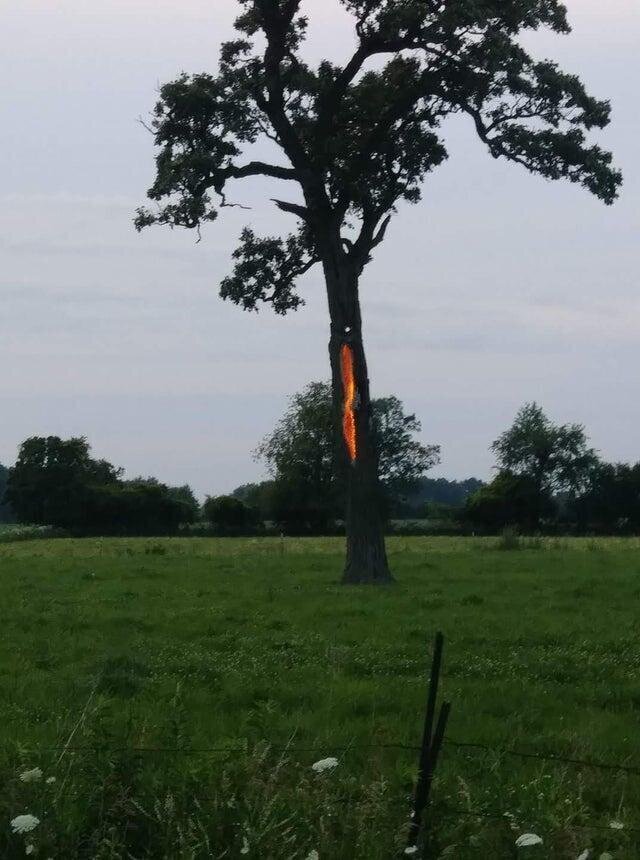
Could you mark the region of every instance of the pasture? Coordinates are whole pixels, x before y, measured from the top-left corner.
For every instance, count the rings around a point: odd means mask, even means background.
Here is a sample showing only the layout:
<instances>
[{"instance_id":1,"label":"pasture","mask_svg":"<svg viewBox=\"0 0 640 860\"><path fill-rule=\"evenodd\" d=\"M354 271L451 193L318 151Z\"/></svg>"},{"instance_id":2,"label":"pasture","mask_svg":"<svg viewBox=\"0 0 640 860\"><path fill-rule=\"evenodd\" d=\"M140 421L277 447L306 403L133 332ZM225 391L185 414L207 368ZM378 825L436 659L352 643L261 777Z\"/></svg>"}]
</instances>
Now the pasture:
<instances>
[{"instance_id":1,"label":"pasture","mask_svg":"<svg viewBox=\"0 0 640 860\"><path fill-rule=\"evenodd\" d=\"M394 538L388 546L397 585L381 590L338 586L343 544L339 539L297 540L43 540L0 544L0 857L22 858L30 845L41 858L266 858L344 860L389 860L403 851L418 753L393 746L419 743L426 695L426 674L435 630L446 636L443 695L454 704L428 816L433 828L432 857L575 859L587 849L622 860L640 857L640 774L507 755L508 749L640 768L640 542L636 540L554 540L531 542L508 552L494 539ZM28 812L41 822L29 833L12 834L10 820ZM544 844L516 849L515 840L523 833L538 833ZM336 768L318 775L310 765L332 755L340 761ZM36 767L42 770L23 781L19 775Z\"/></svg>"}]
</instances>

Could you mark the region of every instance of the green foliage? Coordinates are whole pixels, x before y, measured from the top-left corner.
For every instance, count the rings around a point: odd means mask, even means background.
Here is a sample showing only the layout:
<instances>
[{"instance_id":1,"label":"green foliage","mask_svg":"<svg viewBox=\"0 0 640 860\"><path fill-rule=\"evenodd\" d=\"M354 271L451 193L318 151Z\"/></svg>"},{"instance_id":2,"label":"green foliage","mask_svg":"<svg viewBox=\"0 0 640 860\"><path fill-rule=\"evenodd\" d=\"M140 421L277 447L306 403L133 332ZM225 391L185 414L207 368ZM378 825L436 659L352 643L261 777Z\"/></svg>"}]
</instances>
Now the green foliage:
<instances>
[{"instance_id":1,"label":"green foliage","mask_svg":"<svg viewBox=\"0 0 640 860\"><path fill-rule=\"evenodd\" d=\"M50 525L68 529L84 522L89 487L112 486L117 483L120 472L104 460L97 461L90 457L90 448L85 437L62 440L58 436L28 438L21 446L16 464L10 471L7 487L6 496L20 522L38 525Z\"/></svg>"},{"instance_id":2,"label":"green foliage","mask_svg":"<svg viewBox=\"0 0 640 860\"><path fill-rule=\"evenodd\" d=\"M7 522L13 522L14 518L14 515L8 503L5 499L5 493L9 474L9 470L0 463L0 523Z\"/></svg>"},{"instance_id":3,"label":"green foliage","mask_svg":"<svg viewBox=\"0 0 640 860\"><path fill-rule=\"evenodd\" d=\"M221 529L240 533L244 530L253 528L258 524L259 512L234 496L220 496L218 497L207 497L203 507L204 518L207 522Z\"/></svg>"},{"instance_id":4,"label":"green foliage","mask_svg":"<svg viewBox=\"0 0 640 860\"><path fill-rule=\"evenodd\" d=\"M541 493L577 493L585 487L597 459L595 451L588 446L585 430L581 424L554 425L536 403L528 403L519 410L512 426L493 443L492 450L496 455L499 469L529 479Z\"/></svg>"},{"instance_id":5,"label":"green foliage","mask_svg":"<svg viewBox=\"0 0 640 860\"><path fill-rule=\"evenodd\" d=\"M450 480L443 478L436 478L422 477L417 481L414 489L407 494L407 503L411 508L421 510L428 516L430 511L433 507L442 505L452 508L457 508L463 505L469 496L483 487L484 482L475 478L471 478L460 481Z\"/></svg>"},{"instance_id":6,"label":"green foliage","mask_svg":"<svg viewBox=\"0 0 640 860\"><path fill-rule=\"evenodd\" d=\"M496 456L500 473L491 486L474 497L467 508L470 519L490 529L516 523L528 529L539 527L543 520L553 514L553 498L561 493L574 499L585 491L598 460L596 453L588 444L584 427L578 424L554 425L536 403L528 403L519 410L512 426L493 442L492 449Z\"/></svg>"},{"instance_id":7,"label":"green foliage","mask_svg":"<svg viewBox=\"0 0 640 860\"><path fill-rule=\"evenodd\" d=\"M227 205L228 182L262 175L296 185L302 203L274 200L277 207L297 217L301 227L286 239L258 239L249 228L243 234L233 275L222 283L222 296L250 310L267 301L281 314L302 304L295 281L316 262L339 261L358 275L383 237L399 201L418 202L425 177L448 157L441 126L450 115L464 114L492 157L506 159L548 179L565 179L582 185L606 203L614 202L622 179L609 153L589 141L588 133L609 124L610 104L590 96L577 76L563 72L553 61L533 59L519 39L542 27L563 34L569 32L565 7L556 0L453 0L445 4L411 0L341 0L353 21L356 50L344 66L325 59L314 69L300 56L308 25L299 0L239 0L243 11L236 23L239 39L222 45L218 74L183 75L161 88L151 127L157 149L156 178L148 194L158 208L138 211L137 228L156 223L196 228L218 217L218 208ZM267 137L279 146L286 165L247 160L242 157L259 139Z\"/></svg>"},{"instance_id":8,"label":"green foliage","mask_svg":"<svg viewBox=\"0 0 640 860\"><path fill-rule=\"evenodd\" d=\"M469 497L464 507L464 519L484 531L496 532L507 526L517 527L529 532L540 527L541 518L550 518L554 512L554 505L550 496L545 491L541 494L534 480L525 475L516 475L509 472L500 472L492 482Z\"/></svg>"},{"instance_id":9,"label":"green foliage","mask_svg":"<svg viewBox=\"0 0 640 860\"><path fill-rule=\"evenodd\" d=\"M291 398L289 408L274 430L257 449L256 455L268 464L275 481L270 493L271 519L287 526L287 530L321 532L327 528L330 521L343 514L343 490L335 460L335 439L331 384L315 382ZM400 400L394 396L372 400L372 422L379 458L379 474L388 504L397 496L413 489L425 472L439 461L439 446L424 445L413 437L421 431L421 425L415 415L407 415Z\"/></svg>"},{"instance_id":10,"label":"green foliage","mask_svg":"<svg viewBox=\"0 0 640 860\"><path fill-rule=\"evenodd\" d=\"M636 533L640 531L640 463L634 465L598 463L593 469L585 492L570 504L570 513L576 520L578 527L581 531L591 530L602 533Z\"/></svg>"},{"instance_id":11,"label":"green foliage","mask_svg":"<svg viewBox=\"0 0 640 860\"><path fill-rule=\"evenodd\" d=\"M78 518L73 524L76 530L87 533L97 533L120 535L159 535L175 533L190 514L190 509L183 501L172 496L167 486L156 482L142 481L128 481L107 485L88 487L83 517Z\"/></svg>"},{"instance_id":12,"label":"green foliage","mask_svg":"<svg viewBox=\"0 0 640 860\"><path fill-rule=\"evenodd\" d=\"M128 534L152 535L174 533L180 524L192 522L197 518L199 507L189 487L169 488L153 478L138 478L132 481L121 481L122 472L106 461L91 459L89 442L83 437L63 440L58 437L32 437L22 444L16 464L10 471L6 494L19 521L25 524L51 526L79 533Z\"/></svg>"},{"instance_id":13,"label":"green foliage","mask_svg":"<svg viewBox=\"0 0 640 860\"><path fill-rule=\"evenodd\" d=\"M383 860L402 855L418 758L414 750L383 748L388 744L418 745L424 717L428 647L437 629L447 635L441 694L453 704L448 740L486 743L488 751L444 745L432 791L433 856L470 860L516 857L515 838L525 831L541 835L545 845L522 851L522 856L574 860L589 847L596 858L606 851L619 860L638 860L640 785L638 776L507 756L504 751L514 749L638 766L637 540L547 540L525 552L500 552L495 539L393 538L388 545L401 585L355 596L335 583L344 540L190 540L174 539L41 541L0 547L2 627L6 647L0 648L0 858L18 860L33 843L39 858L174 858L237 857L305 860L313 849L324 859ZM41 819L29 841L10 832L9 820L25 812ZM335 755L340 765L320 776L310 766L319 759ZM39 766L44 774L37 782L22 782L20 774ZM611 830L612 820L623 822L624 830Z\"/></svg>"}]
</instances>

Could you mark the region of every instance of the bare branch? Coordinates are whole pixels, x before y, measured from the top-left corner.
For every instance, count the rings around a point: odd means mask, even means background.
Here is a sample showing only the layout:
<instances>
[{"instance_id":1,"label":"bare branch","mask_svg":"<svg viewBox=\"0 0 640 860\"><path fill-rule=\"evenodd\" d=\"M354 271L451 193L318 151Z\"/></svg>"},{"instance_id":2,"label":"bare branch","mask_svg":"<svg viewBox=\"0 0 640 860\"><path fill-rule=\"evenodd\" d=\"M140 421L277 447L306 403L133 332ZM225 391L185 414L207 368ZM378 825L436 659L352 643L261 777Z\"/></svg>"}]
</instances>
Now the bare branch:
<instances>
[{"instance_id":1,"label":"bare branch","mask_svg":"<svg viewBox=\"0 0 640 860\"><path fill-rule=\"evenodd\" d=\"M272 202L274 202L279 209L290 214L292 214L305 221L309 219L309 211L306 207L288 202L272 198Z\"/></svg>"}]
</instances>

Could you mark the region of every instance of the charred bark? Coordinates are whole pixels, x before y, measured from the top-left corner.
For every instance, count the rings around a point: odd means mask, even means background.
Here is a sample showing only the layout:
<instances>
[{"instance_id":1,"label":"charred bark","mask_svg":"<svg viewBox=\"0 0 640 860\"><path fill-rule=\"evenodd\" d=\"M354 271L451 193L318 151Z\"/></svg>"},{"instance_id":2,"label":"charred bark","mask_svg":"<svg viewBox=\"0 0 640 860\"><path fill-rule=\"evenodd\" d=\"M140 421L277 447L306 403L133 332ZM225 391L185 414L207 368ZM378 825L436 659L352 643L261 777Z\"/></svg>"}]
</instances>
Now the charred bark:
<instances>
[{"instance_id":1,"label":"charred bark","mask_svg":"<svg viewBox=\"0 0 640 860\"><path fill-rule=\"evenodd\" d=\"M329 347L332 372L332 384L338 461L345 477L346 513L346 561L342 581L346 584L381 584L393 582L393 578L388 565L381 511L381 494L378 476L378 455L373 431L368 373L362 335L362 324L358 290L358 271L353 268L340 248L336 247L330 258L324 262L331 320L331 336ZM355 423L355 452L345 439L343 423L345 400L344 368L341 353L345 345L350 348L355 385L354 414Z\"/></svg>"}]
</instances>

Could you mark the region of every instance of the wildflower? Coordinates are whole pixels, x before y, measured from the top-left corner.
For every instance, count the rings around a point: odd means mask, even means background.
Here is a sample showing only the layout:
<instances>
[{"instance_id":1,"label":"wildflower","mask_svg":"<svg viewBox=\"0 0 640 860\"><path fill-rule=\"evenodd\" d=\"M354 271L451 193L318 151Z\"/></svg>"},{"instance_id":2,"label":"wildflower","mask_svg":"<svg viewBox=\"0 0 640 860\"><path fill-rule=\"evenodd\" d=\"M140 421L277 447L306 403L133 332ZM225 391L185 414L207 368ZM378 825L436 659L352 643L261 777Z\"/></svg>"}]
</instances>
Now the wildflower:
<instances>
[{"instance_id":1,"label":"wildflower","mask_svg":"<svg viewBox=\"0 0 640 860\"><path fill-rule=\"evenodd\" d=\"M316 762L312 765L312 769L317 773L321 773L328 770L331 770L338 766L339 763L337 759L332 757L328 757L330 758L323 759Z\"/></svg>"},{"instance_id":2,"label":"wildflower","mask_svg":"<svg viewBox=\"0 0 640 860\"><path fill-rule=\"evenodd\" d=\"M21 834L31 832L39 825L40 821L36 816L29 814L17 815L10 823L13 831L13 832Z\"/></svg>"},{"instance_id":3,"label":"wildflower","mask_svg":"<svg viewBox=\"0 0 640 860\"><path fill-rule=\"evenodd\" d=\"M417 854L418 848L415 844L406 848L404 852L405 855L413 855Z\"/></svg>"},{"instance_id":4,"label":"wildflower","mask_svg":"<svg viewBox=\"0 0 640 860\"><path fill-rule=\"evenodd\" d=\"M44 781L49 785L54 784L56 781L56 777L54 776L50 776Z\"/></svg>"},{"instance_id":5,"label":"wildflower","mask_svg":"<svg viewBox=\"0 0 640 860\"><path fill-rule=\"evenodd\" d=\"M20 775L20 780L26 783L39 781L42 778L43 774L42 770L38 767L28 770L23 771Z\"/></svg>"},{"instance_id":6,"label":"wildflower","mask_svg":"<svg viewBox=\"0 0 640 860\"><path fill-rule=\"evenodd\" d=\"M621 822L616 820L612 820L609 824L609 828L616 830L620 830L624 829L624 824Z\"/></svg>"},{"instance_id":7,"label":"wildflower","mask_svg":"<svg viewBox=\"0 0 640 860\"><path fill-rule=\"evenodd\" d=\"M246 855L249 853L250 847L249 843L245 835L243 838L243 844L240 853L242 855Z\"/></svg>"},{"instance_id":8,"label":"wildflower","mask_svg":"<svg viewBox=\"0 0 640 860\"><path fill-rule=\"evenodd\" d=\"M544 844L542 838L535 834L531 833L522 834L516 841L515 844L517 848L527 847Z\"/></svg>"}]
</instances>

